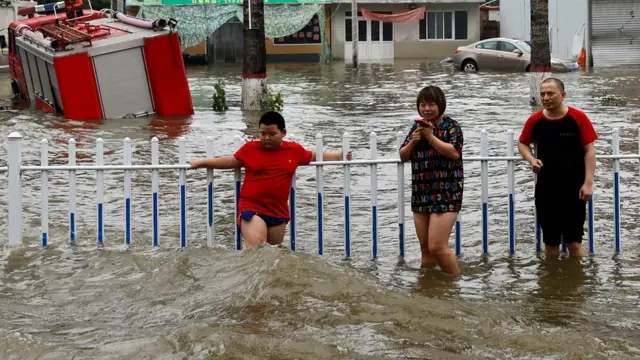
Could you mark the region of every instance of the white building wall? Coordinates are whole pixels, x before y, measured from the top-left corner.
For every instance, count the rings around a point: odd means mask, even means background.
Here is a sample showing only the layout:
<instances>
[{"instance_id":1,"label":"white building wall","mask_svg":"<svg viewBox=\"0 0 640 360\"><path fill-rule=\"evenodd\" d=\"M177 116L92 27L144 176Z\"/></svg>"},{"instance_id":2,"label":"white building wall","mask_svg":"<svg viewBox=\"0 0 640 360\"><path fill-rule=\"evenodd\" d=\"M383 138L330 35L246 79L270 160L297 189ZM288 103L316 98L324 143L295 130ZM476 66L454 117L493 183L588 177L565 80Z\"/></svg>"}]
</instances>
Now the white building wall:
<instances>
[{"instance_id":1,"label":"white building wall","mask_svg":"<svg viewBox=\"0 0 640 360\"><path fill-rule=\"evenodd\" d=\"M588 13L587 8L587 0L549 0L549 19L551 52L553 57L568 59L573 59L571 52L575 34L578 33L583 37L586 25ZM501 0L500 7L500 26L501 36L526 40L530 40L530 0Z\"/></svg>"}]
</instances>

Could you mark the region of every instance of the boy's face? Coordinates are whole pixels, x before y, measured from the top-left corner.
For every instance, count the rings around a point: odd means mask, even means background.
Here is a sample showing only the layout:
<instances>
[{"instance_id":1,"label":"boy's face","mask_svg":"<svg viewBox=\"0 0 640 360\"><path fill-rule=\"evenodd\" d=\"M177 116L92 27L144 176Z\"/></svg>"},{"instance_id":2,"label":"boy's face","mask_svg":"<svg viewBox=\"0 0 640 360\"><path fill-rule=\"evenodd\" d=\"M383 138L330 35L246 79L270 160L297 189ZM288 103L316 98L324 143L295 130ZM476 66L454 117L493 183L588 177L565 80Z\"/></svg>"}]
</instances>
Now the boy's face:
<instances>
[{"instance_id":1,"label":"boy's face","mask_svg":"<svg viewBox=\"0 0 640 360\"><path fill-rule=\"evenodd\" d=\"M275 124L270 125L260 124L259 129L260 141L263 146L268 149L276 149L280 147L282 142L283 137L286 135L286 129L280 130L278 128Z\"/></svg>"}]
</instances>

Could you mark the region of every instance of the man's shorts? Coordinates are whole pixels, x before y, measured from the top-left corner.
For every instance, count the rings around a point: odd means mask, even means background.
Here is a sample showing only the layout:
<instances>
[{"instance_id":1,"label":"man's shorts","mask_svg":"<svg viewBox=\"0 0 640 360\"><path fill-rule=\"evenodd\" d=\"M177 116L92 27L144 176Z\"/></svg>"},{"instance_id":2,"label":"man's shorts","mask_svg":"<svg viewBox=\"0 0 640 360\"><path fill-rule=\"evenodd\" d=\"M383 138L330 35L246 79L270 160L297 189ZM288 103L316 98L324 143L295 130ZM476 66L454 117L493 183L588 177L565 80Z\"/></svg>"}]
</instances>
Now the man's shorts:
<instances>
[{"instance_id":1,"label":"man's shorts","mask_svg":"<svg viewBox=\"0 0 640 360\"><path fill-rule=\"evenodd\" d=\"M584 227L586 216L586 201L577 199L573 200L561 200L557 199L536 199L535 201L537 216L542 232L543 241L545 245L552 247L570 243L582 243L582 239L584 234Z\"/></svg>"},{"instance_id":2,"label":"man's shorts","mask_svg":"<svg viewBox=\"0 0 640 360\"><path fill-rule=\"evenodd\" d=\"M290 219L283 218L279 218L265 215L257 214L256 212L249 210L245 210L241 212L238 218L238 224L240 224L241 220L250 221L253 216L256 215L260 217L260 218L264 220L268 228L281 225L287 223Z\"/></svg>"}]
</instances>

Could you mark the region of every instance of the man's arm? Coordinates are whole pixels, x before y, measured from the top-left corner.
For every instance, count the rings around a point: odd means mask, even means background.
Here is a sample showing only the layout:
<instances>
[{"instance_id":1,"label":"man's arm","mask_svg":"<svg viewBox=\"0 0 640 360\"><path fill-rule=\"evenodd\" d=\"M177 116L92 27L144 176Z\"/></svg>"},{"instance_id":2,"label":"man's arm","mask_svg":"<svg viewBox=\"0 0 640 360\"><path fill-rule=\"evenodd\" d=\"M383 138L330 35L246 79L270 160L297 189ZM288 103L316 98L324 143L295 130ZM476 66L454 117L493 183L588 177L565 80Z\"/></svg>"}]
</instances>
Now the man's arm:
<instances>
[{"instance_id":1,"label":"man's arm","mask_svg":"<svg viewBox=\"0 0 640 360\"><path fill-rule=\"evenodd\" d=\"M531 148L531 146L521 142L518 142L518 149L523 159L532 164L535 159L535 157Z\"/></svg>"},{"instance_id":2,"label":"man's arm","mask_svg":"<svg viewBox=\"0 0 640 360\"><path fill-rule=\"evenodd\" d=\"M594 183L593 182L596 164L596 160L594 143L592 142L585 146L585 183L590 185Z\"/></svg>"},{"instance_id":3,"label":"man's arm","mask_svg":"<svg viewBox=\"0 0 640 360\"><path fill-rule=\"evenodd\" d=\"M200 168L223 169L233 169L242 167L243 163L235 158L232 154L231 155L213 158L199 160L195 160L191 162L191 168L194 169Z\"/></svg>"}]
</instances>

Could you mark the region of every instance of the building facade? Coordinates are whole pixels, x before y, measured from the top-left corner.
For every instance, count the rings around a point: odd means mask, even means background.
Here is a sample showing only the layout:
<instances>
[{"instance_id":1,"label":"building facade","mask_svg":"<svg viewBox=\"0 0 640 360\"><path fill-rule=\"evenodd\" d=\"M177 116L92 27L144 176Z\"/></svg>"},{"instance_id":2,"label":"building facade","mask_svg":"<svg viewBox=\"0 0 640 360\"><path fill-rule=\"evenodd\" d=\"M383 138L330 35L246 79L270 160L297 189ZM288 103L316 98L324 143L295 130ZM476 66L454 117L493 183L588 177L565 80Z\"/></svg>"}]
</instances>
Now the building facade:
<instances>
[{"instance_id":1,"label":"building facade","mask_svg":"<svg viewBox=\"0 0 640 360\"><path fill-rule=\"evenodd\" d=\"M552 56L559 58L575 60L580 53L575 51L584 47L591 60L590 65L594 67L601 67L631 65L640 65L640 20L638 16L640 12L640 1L636 0L549 0L549 34ZM530 0L502 0L500 4L500 22L501 36L526 40L530 40Z\"/></svg>"},{"instance_id":2,"label":"building facade","mask_svg":"<svg viewBox=\"0 0 640 360\"><path fill-rule=\"evenodd\" d=\"M408 2L389 0L382 0L378 2L358 2L358 8L379 14L401 14L422 7L426 8L424 19L418 21L402 22L384 22L364 19L360 10L355 18L352 13L350 1L334 0L331 12L331 51L334 59L342 59L350 63L352 56L352 22L358 20L358 59L364 62L390 61L394 59L440 59L453 56L457 47L475 42L480 39L480 5L485 1L461 1L439 0L416 2Z\"/></svg>"}]
</instances>

